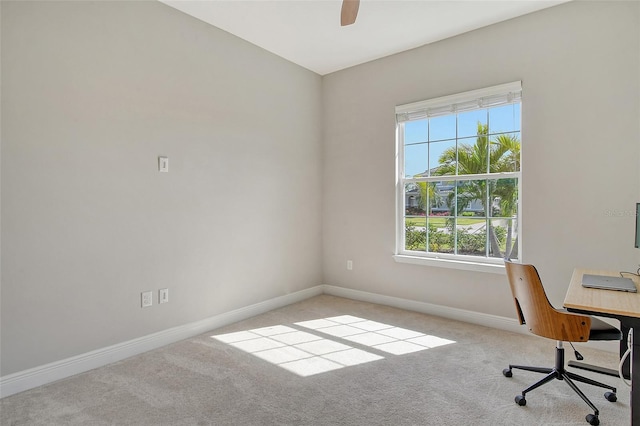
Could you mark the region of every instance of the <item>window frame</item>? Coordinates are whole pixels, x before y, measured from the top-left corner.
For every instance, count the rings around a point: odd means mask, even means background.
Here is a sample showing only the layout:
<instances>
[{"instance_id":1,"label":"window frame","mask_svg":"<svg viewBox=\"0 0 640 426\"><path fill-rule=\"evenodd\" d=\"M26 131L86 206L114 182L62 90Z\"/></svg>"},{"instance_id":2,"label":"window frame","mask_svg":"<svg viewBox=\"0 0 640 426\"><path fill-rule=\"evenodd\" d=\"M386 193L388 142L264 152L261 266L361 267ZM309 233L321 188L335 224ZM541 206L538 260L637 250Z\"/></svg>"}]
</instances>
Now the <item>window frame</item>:
<instances>
[{"instance_id":1,"label":"window frame","mask_svg":"<svg viewBox=\"0 0 640 426\"><path fill-rule=\"evenodd\" d=\"M414 121L428 119L435 116L449 116L463 112L515 104L522 106L521 94L522 90L521 81L509 83L403 105L396 105L396 244L394 260L398 262L504 274L504 259L494 257L407 250L405 243L405 189L407 184L421 182L448 181L459 181L516 178L518 194L517 203L517 247L518 259L522 259L522 162L518 171L510 172L471 174L457 174L452 175L417 177L405 177L404 138L404 123ZM522 129L520 124L520 141L522 143ZM520 109L520 123L522 115L522 109ZM486 215L485 220L491 220Z\"/></svg>"}]
</instances>

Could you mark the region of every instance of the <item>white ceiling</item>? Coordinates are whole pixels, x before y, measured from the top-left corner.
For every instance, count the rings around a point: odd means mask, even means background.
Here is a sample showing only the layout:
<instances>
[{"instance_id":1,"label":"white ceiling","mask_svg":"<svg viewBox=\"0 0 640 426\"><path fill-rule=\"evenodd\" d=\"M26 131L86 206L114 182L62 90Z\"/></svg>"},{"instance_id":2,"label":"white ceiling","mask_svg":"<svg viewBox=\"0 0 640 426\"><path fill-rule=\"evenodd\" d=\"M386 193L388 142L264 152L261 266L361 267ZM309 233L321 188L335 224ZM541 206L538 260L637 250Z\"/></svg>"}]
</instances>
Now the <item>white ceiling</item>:
<instances>
[{"instance_id":1,"label":"white ceiling","mask_svg":"<svg viewBox=\"0 0 640 426\"><path fill-rule=\"evenodd\" d=\"M237 36L310 70L322 75L440 40L568 1L564 0L503 0L499 1L471 0L361 0L357 21L353 26L340 27L341 0L159 0L164 3Z\"/></svg>"}]
</instances>

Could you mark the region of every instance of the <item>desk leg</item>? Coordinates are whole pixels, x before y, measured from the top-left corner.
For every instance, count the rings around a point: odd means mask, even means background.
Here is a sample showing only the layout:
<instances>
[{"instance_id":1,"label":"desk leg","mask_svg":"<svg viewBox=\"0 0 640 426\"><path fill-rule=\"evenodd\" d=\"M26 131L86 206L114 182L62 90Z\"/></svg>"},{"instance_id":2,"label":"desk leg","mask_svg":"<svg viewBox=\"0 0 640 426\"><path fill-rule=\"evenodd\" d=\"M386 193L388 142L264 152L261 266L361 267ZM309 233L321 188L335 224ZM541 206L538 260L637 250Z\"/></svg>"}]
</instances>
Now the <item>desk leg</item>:
<instances>
[{"instance_id":1,"label":"desk leg","mask_svg":"<svg viewBox=\"0 0 640 426\"><path fill-rule=\"evenodd\" d=\"M632 368L632 384L630 400L631 399L630 407L631 405L631 422L632 426L640 426L640 334L640 327L634 327L634 332L632 346L631 362Z\"/></svg>"}]
</instances>

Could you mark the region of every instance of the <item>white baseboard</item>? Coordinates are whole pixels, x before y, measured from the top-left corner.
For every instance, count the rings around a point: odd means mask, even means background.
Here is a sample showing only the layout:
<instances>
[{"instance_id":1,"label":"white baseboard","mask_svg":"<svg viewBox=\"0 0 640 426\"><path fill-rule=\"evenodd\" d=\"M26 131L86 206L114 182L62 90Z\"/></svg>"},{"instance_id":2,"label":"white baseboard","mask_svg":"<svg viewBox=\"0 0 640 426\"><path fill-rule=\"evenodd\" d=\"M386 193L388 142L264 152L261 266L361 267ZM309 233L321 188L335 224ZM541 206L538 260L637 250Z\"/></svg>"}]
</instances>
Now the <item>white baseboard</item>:
<instances>
[{"instance_id":1,"label":"white baseboard","mask_svg":"<svg viewBox=\"0 0 640 426\"><path fill-rule=\"evenodd\" d=\"M81 373L191 337L321 294L326 294L418 312L522 334L529 334L525 326L520 326L515 319L481 313L357 290L327 285L321 285L272 299L185 325L176 327L62 360L5 376L0 378L0 398L14 394ZM586 346L617 353L618 347L617 342L586 342Z\"/></svg>"},{"instance_id":2,"label":"white baseboard","mask_svg":"<svg viewBox=\"0 0 640 426\"><path fill-rule=\"evenodd\" d=\"M188 338L294 303L322 294L322 285L292 293L185 325L172 328L107 347L5 376L0 378L0 398L11 395L87 371Z\"/></svg>"},{"instance_id":3,"label":"white baseboard","mask_svg":"<svg viewBox=\"0 0 640 426\"><path fill-rule=\"evenodd\" d=\"M323 293L346 298L389 306L460 321L527 335L531 335L526 326L522 325L514 318L509 318L472 311L465 310L395 297L329 285L322 285ZM579 344L593 349L597 349L617 353L619 350L619 343L615 341L589 341Z\"/></svg>"},{"instance_id":4,"label":"white baseboard","mask_svg":"<svg viewBox=\"0 0 640 426\"><path fill-rule=\"evenodd\" d=\"M383 305L461 321L518 333L523 333L522 328L516 319L503 317L428 303L362 291L328 285L323 285L323 293L336 296Z\"/></svg>"}]
</instances>

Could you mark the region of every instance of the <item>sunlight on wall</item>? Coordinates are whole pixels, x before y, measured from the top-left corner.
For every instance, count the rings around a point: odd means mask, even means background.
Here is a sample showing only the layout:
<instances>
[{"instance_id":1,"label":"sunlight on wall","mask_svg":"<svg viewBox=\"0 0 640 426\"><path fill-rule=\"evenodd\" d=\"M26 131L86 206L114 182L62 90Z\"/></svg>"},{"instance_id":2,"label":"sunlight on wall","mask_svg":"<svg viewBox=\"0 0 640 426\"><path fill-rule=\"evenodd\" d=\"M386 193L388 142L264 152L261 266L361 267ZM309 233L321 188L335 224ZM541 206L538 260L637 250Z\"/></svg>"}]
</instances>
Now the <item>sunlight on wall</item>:
<instances>
[{"instance_id":1,"label":"sunlight on wall","mask_svg":"<svg viewBox=\"0 0 640 426\"><path fill-rule=\"evenodd\" d=\"M215 339L235 347L304 377L346 367L383 359L385 357L336 341L336 338L394 355L400 355L419 351L453 343L454 341L348 315L340 316L295 323L295 326L312 330L314 333L283 325L279 325L238 332L210 336Z\"/></svg>"}]
</instances>

